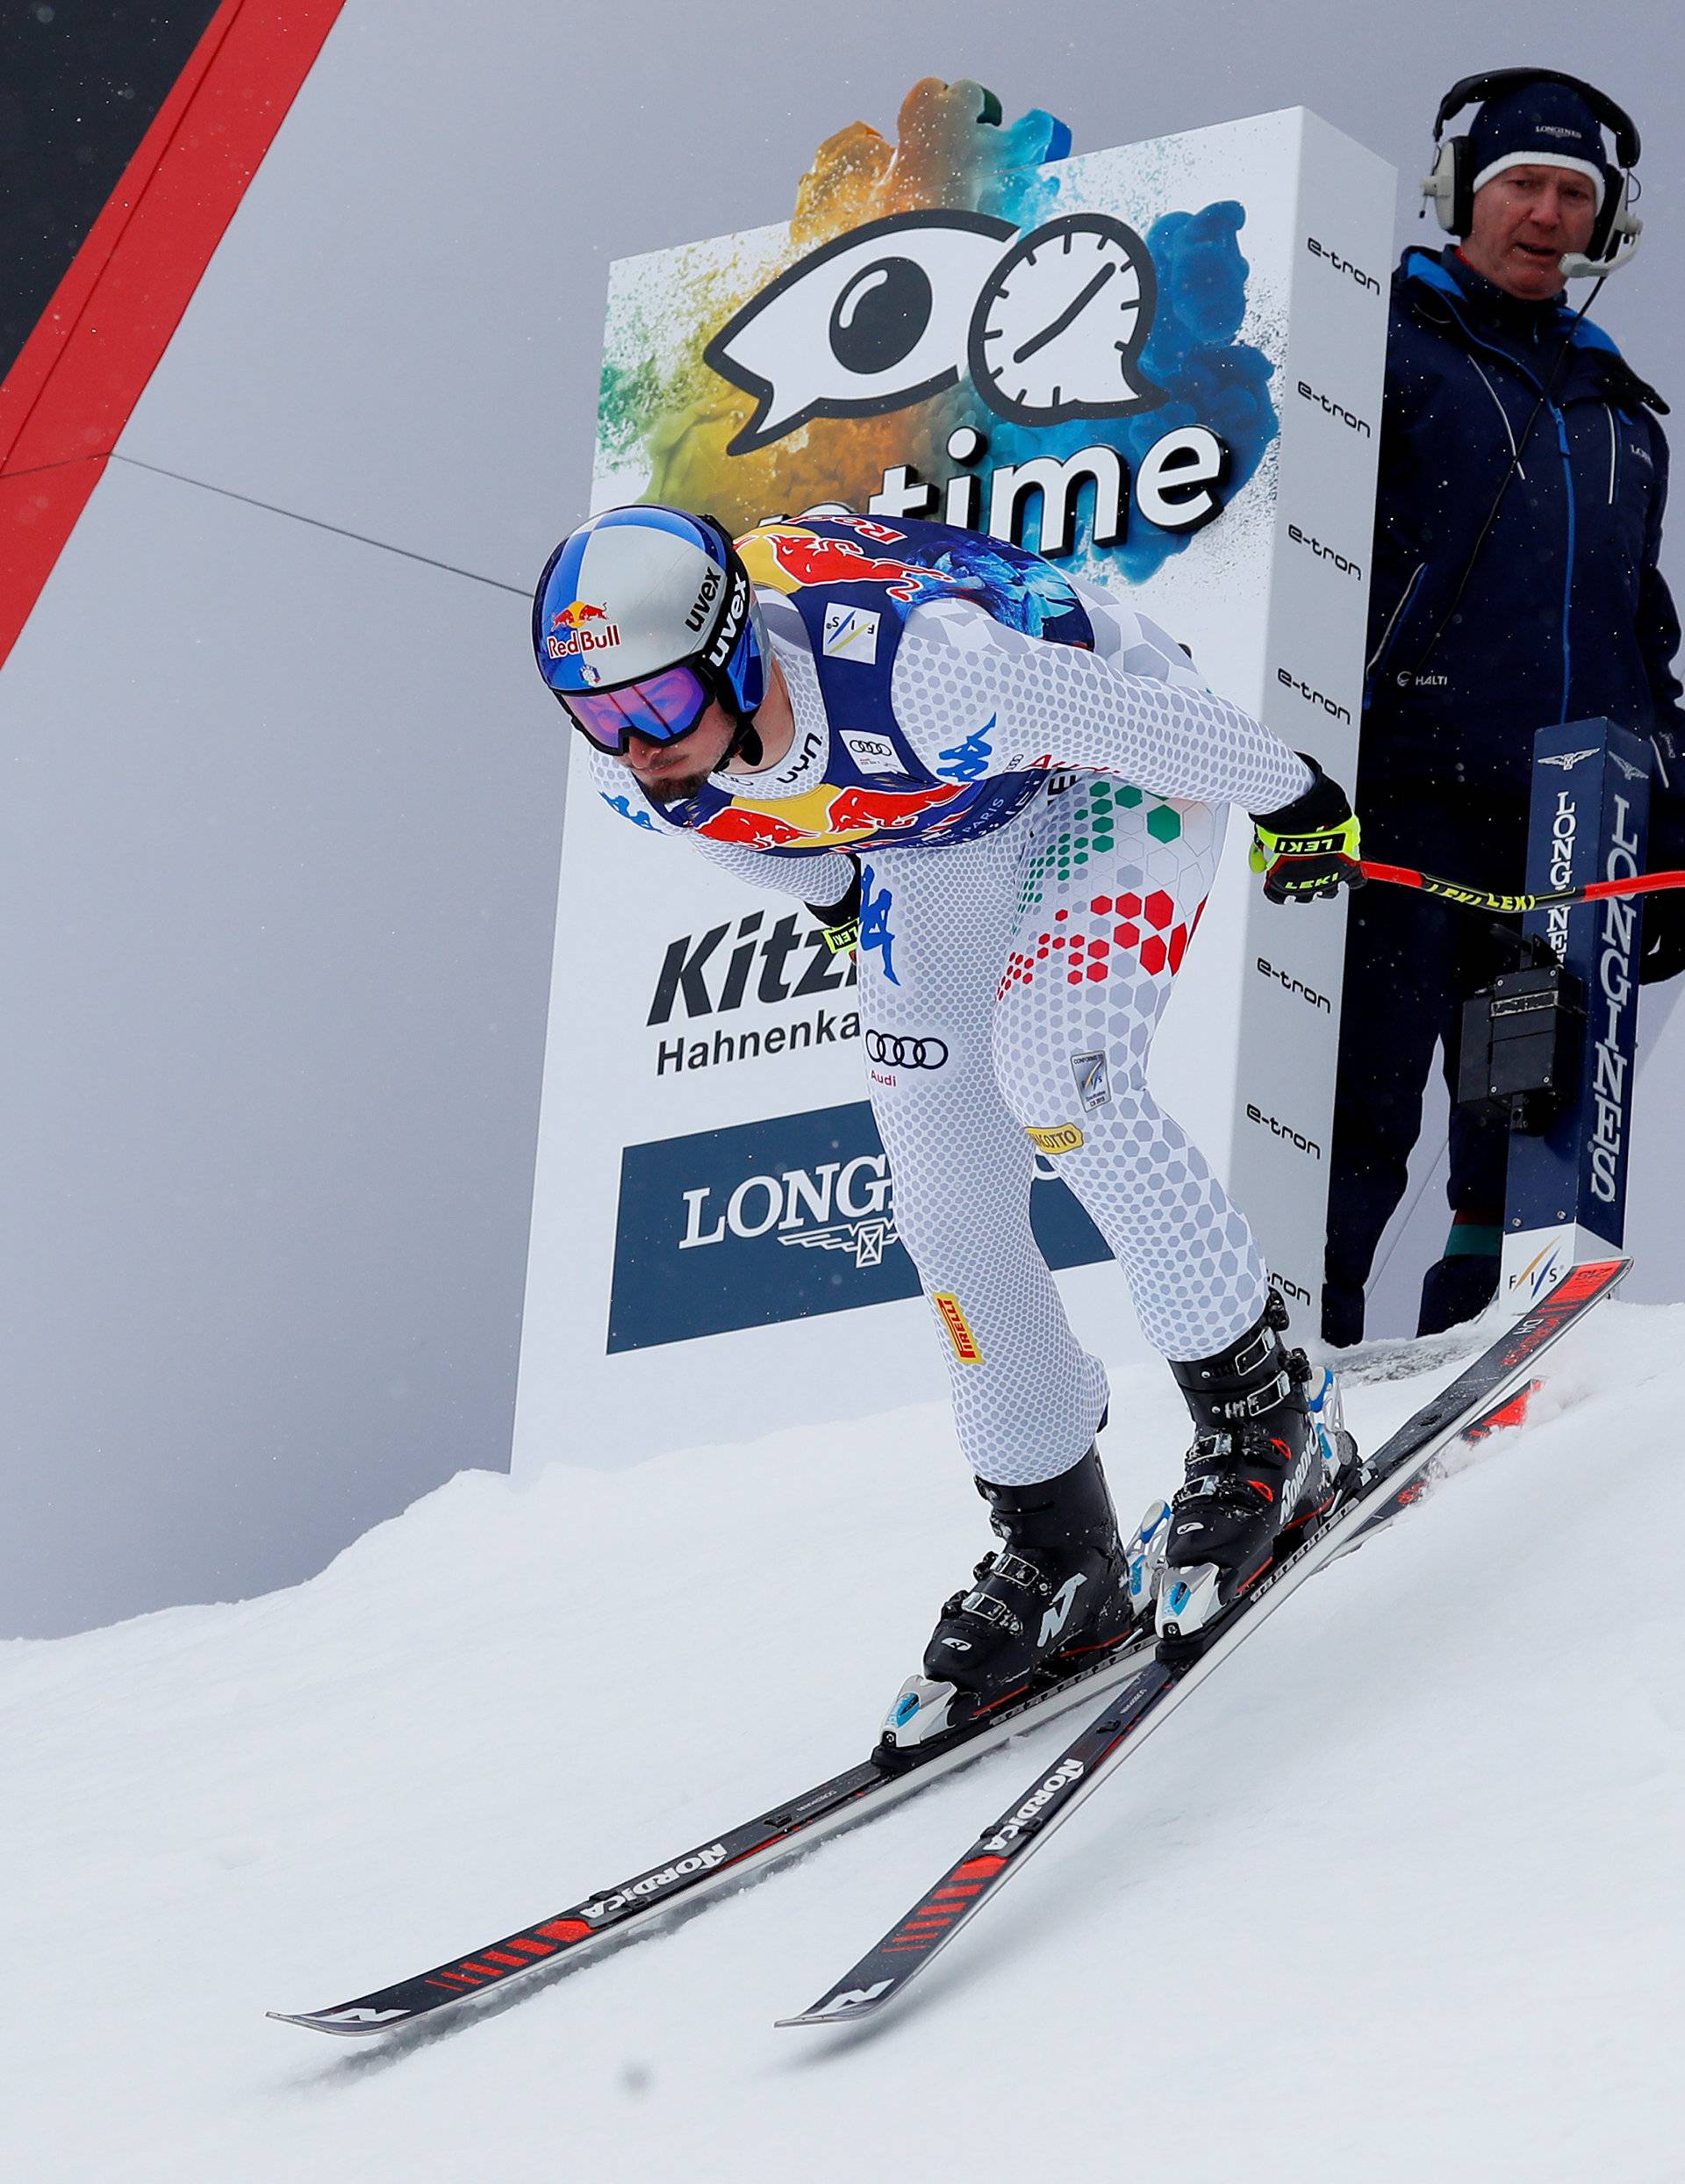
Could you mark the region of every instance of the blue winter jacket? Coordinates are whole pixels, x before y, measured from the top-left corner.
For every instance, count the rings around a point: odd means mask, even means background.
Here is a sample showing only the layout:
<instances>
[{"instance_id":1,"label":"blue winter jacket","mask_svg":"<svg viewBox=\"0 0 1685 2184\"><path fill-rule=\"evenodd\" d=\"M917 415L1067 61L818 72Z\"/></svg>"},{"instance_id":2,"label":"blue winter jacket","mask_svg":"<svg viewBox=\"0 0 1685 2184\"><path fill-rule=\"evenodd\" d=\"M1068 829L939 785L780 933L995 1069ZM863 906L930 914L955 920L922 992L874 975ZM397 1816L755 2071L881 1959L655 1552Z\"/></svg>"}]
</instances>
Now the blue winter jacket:
<instances>
[{"instance_id":1,"label":"blue winter jacket","mask_svg":"<svg viewBox=\"0 0 1685 2184\"><path fill-rule=\"evenodd\" d=\"M1658 560L1668 463L1660 397L1636 377L1603 330L1556 303L1528 304L1511 298L1473 271L1456 252L1406 251L1393 283L1380 473L1359 805L1378 851L1395 831L1418 838L1429 808L1491 804L1506 859L1521 842L1533 733L1542 724L1603 715L1642 733L1685 729L1672 664L1681 629ZM1475 542L1546 382L1550 390L1478 555ZM1549 372L1566 336L1570 346L1552 382Z\"/></svg>"}]
</instances>

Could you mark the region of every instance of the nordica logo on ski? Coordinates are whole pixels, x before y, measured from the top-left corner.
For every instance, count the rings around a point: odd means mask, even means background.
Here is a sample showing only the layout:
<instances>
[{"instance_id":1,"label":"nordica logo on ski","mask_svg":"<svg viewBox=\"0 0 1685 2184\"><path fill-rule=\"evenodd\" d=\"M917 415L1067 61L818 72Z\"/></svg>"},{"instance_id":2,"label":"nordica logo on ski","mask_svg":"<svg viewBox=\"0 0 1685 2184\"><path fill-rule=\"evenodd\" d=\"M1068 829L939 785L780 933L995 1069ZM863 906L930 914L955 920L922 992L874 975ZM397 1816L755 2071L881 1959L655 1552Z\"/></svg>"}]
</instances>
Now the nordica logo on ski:
<instances>
[{"instance_id":1,"label":"nordica logo on ski","mask_svg":"<svg viewBox=\"0 0 1685 2184\"><path fill-rule=\"evenodd\" d=\"M606 1919L643 1900L655 1895L694 1875L715 1869L725 1862L728 1855L725 1845L717 1842L634 1882L597 1901L581 1907L579 1916L594 1922Z\"/></svg>"},{"instance_id":2,"label":"nordica logo on ski","mask_svg":"<svg viewBox=\"0 0 1685 2184\"><path fill-rule=\"evenodd\" d=\"M1080 1778L1085 1771L1084 1763L1073 1757L1066 1759L991 1837L986 1839L981 1847L989 1852L1002 1853L1008 1851L1030 1823L1070 1785Z\"/></svg>"}]
</instances>

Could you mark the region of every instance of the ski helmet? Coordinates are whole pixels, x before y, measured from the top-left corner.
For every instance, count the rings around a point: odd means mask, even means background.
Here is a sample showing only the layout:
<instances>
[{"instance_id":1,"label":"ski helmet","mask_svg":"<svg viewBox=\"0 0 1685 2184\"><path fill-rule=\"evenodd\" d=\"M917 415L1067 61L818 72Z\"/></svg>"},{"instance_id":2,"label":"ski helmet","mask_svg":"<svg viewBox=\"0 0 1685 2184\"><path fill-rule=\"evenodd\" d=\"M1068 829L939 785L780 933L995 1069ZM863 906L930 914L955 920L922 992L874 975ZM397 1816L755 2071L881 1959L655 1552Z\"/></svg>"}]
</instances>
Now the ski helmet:
<instances>
[{"instance_id":1,"label":"ski helmet","mask_svg":"<svg viewBox=\"0 0 1685 2184\"><path fill-rule=\"evenodd\" d=\"M693 731L711 702L720 701L744 733L764 697L768 650L764 627L747 570L722 526L713 518L642 503L612 509L588 519L564 539L548 561L534 594L533 636L540 672L577 728L602 750L624 755L632 732L656 743L671 743Z\"/></svg>"}]
</instances>

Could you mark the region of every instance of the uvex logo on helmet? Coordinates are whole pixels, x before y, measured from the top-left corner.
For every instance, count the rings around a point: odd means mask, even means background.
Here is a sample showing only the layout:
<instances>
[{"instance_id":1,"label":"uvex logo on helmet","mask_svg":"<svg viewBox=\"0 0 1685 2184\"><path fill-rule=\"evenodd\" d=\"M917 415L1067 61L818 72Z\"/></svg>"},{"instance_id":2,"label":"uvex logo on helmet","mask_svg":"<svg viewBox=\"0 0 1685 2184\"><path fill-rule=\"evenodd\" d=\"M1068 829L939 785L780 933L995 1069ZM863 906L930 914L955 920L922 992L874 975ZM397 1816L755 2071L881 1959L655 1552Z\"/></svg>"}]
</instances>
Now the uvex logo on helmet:
<instances>
[{"instance_id":1,"label":"uvex logo on helmet","mask_svg":"<svg viewBox=\"0 0 1685 2184\"><path fill-rule=\"evenodd\" d=\"M701 654L708 667L722 669L728 661L741 635L749 609L750 598L749 583L742 571L732 571L729 593L716 632ZM719 577L712 571L708 573L714 578L714 590L718 589ZM699 607L706 603L699 597Z\"/></svg>"}]
</instances>

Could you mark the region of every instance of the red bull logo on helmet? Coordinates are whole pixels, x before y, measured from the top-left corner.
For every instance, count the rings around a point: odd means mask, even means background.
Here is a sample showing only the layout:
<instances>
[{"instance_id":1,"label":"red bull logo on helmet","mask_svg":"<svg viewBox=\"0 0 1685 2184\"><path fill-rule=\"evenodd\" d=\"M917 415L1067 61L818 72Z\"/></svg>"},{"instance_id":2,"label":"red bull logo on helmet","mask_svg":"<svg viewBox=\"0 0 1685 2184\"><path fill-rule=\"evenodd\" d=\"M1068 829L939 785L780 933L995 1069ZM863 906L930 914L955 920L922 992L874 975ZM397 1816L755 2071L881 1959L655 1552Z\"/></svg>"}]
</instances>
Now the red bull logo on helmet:
<instances>
[{"instance_id":1,"label":"red bull logo on helmet","mask_svg":"<svg viewBox=\"0 0 1685 2184\"><path fill-rule=\"evenodd\" d=\"M552 614L547 643L548 656L553 659L580 656L591 651L612 649L620 644L620 630L601 606L577 600Z\"/></svg>"}]
</instances>

